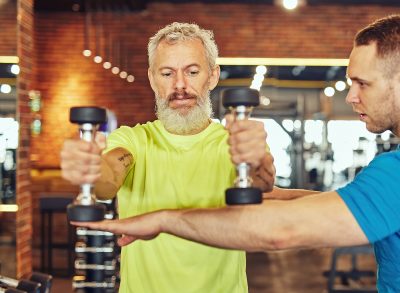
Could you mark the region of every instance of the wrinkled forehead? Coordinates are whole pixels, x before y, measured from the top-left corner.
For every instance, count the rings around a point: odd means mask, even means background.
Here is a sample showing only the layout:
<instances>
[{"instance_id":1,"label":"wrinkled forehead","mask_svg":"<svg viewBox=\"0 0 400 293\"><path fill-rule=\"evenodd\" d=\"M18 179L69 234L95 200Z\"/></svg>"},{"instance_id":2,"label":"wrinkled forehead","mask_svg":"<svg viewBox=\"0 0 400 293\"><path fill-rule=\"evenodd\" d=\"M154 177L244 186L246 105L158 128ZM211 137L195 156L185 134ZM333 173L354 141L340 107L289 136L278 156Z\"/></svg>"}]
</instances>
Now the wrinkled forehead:
<instances>
[{"instance_id":1,"label":"wrinkled forehead","mask_svg":"<svg viewBox=\"0 0 400 293\"><path fill-rule=\"evenodd\" d=\"M159 43L155 51L153 63L155 67L161 66L165 66L169 64L179 64L190 63L207 64L207 59L205 50L202 42L198 39L189 39L185 40L182 40L171 42L164 40Z\"/></svg>"}]
</instances>

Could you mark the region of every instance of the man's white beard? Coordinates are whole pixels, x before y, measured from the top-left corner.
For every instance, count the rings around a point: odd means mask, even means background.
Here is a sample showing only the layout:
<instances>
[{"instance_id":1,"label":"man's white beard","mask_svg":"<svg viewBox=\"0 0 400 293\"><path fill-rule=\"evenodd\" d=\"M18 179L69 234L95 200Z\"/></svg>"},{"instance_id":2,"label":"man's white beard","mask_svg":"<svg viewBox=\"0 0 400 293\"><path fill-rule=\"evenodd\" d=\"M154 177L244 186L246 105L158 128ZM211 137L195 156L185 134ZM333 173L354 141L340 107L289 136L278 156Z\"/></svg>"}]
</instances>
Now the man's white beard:
<instances>
[{"instance_id":1,"label":"man's white beard","mask_svg":"<svg viewBox=\"0 0 400 293\"><path fill-rule=\"evenodd\" d=\"M209 95L209 91L202 97L197 97L197 102L195 106L190 109L187 113L183 114L179 113L179 110L175 109L171 109L168 104L170 99L162 99L156 93L156 114L158 118L162 123L167 131L175 134L186 135L191 134L204 128L208 125L208 122L212 115L212 108L210 99Z\"/></svg>"}]
</instances>

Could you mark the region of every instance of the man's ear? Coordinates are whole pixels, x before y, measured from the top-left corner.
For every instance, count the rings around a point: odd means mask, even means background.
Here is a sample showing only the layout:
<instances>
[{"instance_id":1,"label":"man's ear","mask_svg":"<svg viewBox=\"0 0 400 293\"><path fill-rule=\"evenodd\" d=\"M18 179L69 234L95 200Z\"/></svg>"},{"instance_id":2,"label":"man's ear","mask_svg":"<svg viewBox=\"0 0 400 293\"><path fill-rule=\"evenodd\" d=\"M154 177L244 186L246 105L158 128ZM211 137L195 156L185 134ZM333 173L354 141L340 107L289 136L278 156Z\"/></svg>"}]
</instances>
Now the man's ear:
<instances>
[{"instance_id":1,"label":"man's ear","mask_svg":"<svg viewBox=\"0 0 400 293\"><path fill-rule=\"evenodd\" d=\"M219 81L220 75L220 66L216 64L213 70L211 70L211 74L209 78L209 90L213 90L215 88Z\"/></svg>"},{"instance_id":2,"label":"man's ear","mask_svg":"<svg viewBox=\"0 0 400 293\"><path fill-rule=\"evenodd\" d=\"M157 91L154 89L156 89L155 85L154 82L155 84L153 73L151 69L149 67L148 69L148 77L150 84L151 87L154 92Z\"/></svg>"}]
</instances>

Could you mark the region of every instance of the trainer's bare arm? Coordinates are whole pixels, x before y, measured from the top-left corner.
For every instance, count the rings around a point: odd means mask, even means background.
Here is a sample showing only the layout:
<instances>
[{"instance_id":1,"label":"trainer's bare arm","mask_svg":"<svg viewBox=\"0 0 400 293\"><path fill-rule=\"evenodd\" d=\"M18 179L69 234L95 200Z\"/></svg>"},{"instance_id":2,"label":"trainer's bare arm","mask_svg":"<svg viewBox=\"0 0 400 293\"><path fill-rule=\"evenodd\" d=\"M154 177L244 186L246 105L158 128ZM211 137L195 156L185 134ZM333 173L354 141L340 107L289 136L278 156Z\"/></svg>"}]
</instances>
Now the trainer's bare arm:
<instances>
[{"instance_id":1,"label":"trainer's bare arm","mask_svg":"<svg viewBox=\"0 0 400 293\"><path fill-rule=\"evenodd\" d=\"M136 240L149 240L161 233L167 233L190 240L217 247L250 251L261 251L286 249L337 246L347 246L367 244L368 240L347 206L336 192L332 191L303 197L297 199L284 201L275 200L265 201L260 205L254 205L208 209L168 210L163 210L120 220L111 220L99 222L73 223L76 225L89 227L95 229L109 231L124 235L117 241L121 245L127 245Z\"/></svg>"}]
</instances>

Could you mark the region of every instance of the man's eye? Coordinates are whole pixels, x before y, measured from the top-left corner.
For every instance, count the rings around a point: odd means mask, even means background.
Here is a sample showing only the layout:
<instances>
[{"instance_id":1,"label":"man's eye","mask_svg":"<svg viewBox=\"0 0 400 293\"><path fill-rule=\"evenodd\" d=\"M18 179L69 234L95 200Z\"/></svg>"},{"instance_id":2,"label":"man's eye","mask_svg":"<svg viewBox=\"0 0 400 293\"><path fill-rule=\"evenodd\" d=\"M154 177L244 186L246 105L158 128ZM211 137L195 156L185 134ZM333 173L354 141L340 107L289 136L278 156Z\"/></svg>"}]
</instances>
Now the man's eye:
<instances>
[{"instance_id":1,"label":"man's eye","mask_svg":"<svg viewBox=\"0 0 400 293\"><path fill-rule=\"evenodd\" d=\"M169 72L163 72L165 73L161 73L161 75L167 77L171 76L171 73Z\"/></svg>"},{"instance_id":2,"label":"man's eye","mask_svg":"<svg viewBox=\"0 0 400 293\"><path fill-rule=\"evenodd\" d=\"M194 76L198 75L199 71L195 70L197 71L194 70L192 71L190 71L189 74L190 76Z\"/></svg>"}]
</instances>

